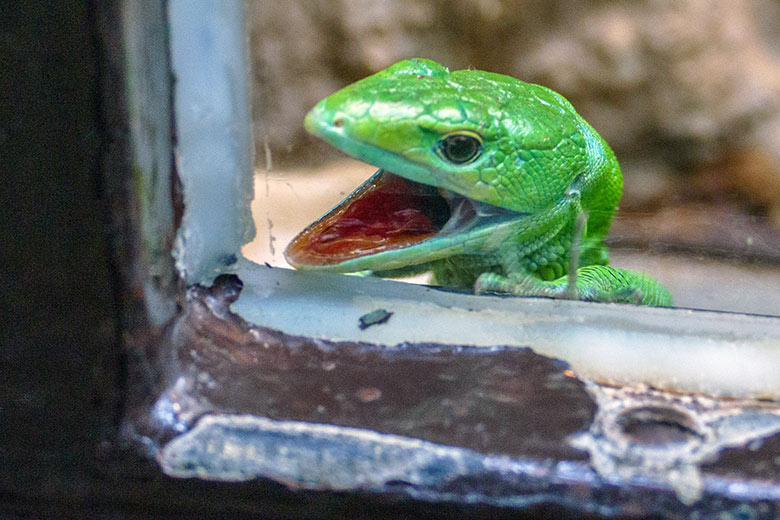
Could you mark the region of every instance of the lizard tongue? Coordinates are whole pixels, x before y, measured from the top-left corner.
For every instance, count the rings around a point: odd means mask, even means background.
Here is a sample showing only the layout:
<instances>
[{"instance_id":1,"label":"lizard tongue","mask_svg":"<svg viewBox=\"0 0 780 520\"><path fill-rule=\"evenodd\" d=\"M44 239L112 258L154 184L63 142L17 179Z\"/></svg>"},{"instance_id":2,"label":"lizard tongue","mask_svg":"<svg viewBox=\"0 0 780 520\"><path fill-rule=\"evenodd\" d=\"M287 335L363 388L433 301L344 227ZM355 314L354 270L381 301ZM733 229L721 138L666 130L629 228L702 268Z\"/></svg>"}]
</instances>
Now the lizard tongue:
<instances>
[{"instance_id":1,"label":"lizard tongue","mask_svg":"<svg viewBox=\"0 0 780 520\"><path fill-rule=\"evenodd\" d=\"M380 169L340 204L301 232L292 240L285 251L286 259L294 266L320 266L337 264L350 259L394 249L401 249L418 243L437 235L446 225L449 229L453 224L447 224L451 217L450 204L438 193L437 188L408 180L387 171Z\"/></svg>"}]
</instances>

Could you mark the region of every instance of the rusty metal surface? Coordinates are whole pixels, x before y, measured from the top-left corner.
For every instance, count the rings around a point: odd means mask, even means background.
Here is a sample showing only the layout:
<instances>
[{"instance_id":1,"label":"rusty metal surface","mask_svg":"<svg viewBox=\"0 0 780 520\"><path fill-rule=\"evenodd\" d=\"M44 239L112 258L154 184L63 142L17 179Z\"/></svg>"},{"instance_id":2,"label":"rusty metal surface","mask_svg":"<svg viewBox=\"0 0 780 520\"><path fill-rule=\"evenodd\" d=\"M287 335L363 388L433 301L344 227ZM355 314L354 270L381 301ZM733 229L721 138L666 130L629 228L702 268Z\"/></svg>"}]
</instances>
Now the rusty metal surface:
<instances>
[{"instance_id":1,"label":"rusty metal surface","mask_svg":"<svg viewBox=\"0 0 780 520\"><path fill-rule=\"evenodd\" d=\"M716 518L723 513L752 518L776 518L780 513L780 412L775 403L667 393L649 388L605 387L577 379L562 362L535 354L531 349L414 344L388 346L297 337L247 323L227 310L242 288L237 276L222 276L211 289L196 287L189 290L185 311L171 333L170 385L149 411L150 420L137 432L158 442L157 457L165 472L175 476L224 480L269 479L297 488L316 490L350 490L449 503L477 503L521 509L544 504L577 513L638 518L657 515L673 518Z\"/></svg>"},{"instance_id":2,"label":"rusty metal surface","mask_svg":"<svg viewBox=\"0 0 780 520\"><path fill-rule=\"evenodd\" d=\"M198 401L192 408L222 413L247 413L279 420L295 420L357 427L418 438L446 445L455 445L484 453L582 459L583 454L566 445L564 438L589 426L596 408L581 381L566 373L566 364L534 354L529 349L485 348L428 344L409 344L386 347L366 343L325 341L293 336L261 327L251 327L234 317L224 320L227 302L197 287L190 292L188 311L180 324L177 351L178 372L193 377L192 395ZM567 403L557 414L539 414L539 410L552 409L559 403Z\"/></svg>"}]
</instances>

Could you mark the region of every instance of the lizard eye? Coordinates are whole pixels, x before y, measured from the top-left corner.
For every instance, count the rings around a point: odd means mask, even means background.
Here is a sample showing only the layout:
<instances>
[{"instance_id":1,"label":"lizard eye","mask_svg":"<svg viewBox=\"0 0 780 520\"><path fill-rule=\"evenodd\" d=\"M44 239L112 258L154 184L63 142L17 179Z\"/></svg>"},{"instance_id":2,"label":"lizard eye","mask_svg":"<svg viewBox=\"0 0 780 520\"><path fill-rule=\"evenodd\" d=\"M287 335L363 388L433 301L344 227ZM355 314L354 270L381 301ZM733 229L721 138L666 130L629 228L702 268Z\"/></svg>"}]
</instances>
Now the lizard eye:
<instances>
[{"instance_id":1,"label":"lizard eye","mask_svg":"<svg viewBox=\"0 0 780 520\"><path fill-rule=\"evenodd\" d=\"M440 139L438 146L438 150L441 156L447 160L455 164L464 164L472 161L479 156L482 150L482 141L478 135L469 133L460 132L449 134Z\"/></svg>"}]
</instances>

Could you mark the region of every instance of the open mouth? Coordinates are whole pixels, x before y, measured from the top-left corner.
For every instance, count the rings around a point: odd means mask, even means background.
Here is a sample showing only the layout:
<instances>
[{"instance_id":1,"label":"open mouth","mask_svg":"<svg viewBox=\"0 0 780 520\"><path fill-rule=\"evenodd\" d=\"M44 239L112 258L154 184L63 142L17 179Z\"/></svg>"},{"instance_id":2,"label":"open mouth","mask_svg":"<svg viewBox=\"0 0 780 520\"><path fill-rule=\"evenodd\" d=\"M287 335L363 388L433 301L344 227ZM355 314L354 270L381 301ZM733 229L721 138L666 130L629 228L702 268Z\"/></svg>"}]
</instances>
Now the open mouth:
<instances>
[{"instance_id":1,"label":"open mouth","mask_svg":"<svg viewBox=\"0 0 780 520\"><path fill-rule=\"evenodd\" d=\"M292 266L327 266L339 264L356 258L388 251L408 248L434 238L463 233L473 229L523 215L509 210L470 199L451 191L412 181L385 170L380 169L340 204L301 232L291 241L284 254Z\"/></svg>"}]
</instances>

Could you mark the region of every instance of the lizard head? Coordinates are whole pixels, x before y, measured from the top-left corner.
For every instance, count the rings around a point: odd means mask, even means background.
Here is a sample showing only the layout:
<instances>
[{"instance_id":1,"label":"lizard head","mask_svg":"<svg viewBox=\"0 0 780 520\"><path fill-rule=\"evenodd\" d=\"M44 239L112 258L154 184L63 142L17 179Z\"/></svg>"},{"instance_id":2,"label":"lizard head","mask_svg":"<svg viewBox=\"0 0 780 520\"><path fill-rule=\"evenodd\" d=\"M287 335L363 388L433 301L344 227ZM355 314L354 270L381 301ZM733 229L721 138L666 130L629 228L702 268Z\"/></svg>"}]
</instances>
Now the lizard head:
<instances>
[{"instance_id":1,"label":"lizard head","mask_svg":"<svg viewBox=\"0 0 780 520\"><path fill-rule=\"evenodd\" d=\"M300 234L286 250L292 265L310 267L314 264L339 265L349 260L342 270L371 268L380 252L393 265L389 251L406 250L402 262L409 262L410 247L418 247L420 262L448 255L452 240L432 241L479 228L487 229L495 223L539 213L556 205L580 174L596 176L601 164L614 157L603 142L563 97L548 88L523 82L507 76L474 70L452 71L428 59L405 60L334 93L317 104L305 118L305 129L354 157L379 167L380 171L331 212ZM309 254L315 245L313 236L338 237L334 251L314 258ZM386 226L375 241L363 241L364 236ZM351 259L372 256L363 262ZM389 215L398 217L391 226ZM609 203L613 212L617 200Z\"/></svg>"}]
</instances>

